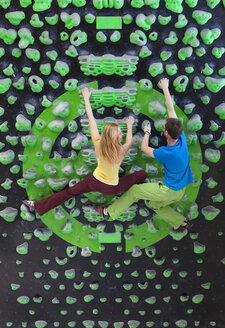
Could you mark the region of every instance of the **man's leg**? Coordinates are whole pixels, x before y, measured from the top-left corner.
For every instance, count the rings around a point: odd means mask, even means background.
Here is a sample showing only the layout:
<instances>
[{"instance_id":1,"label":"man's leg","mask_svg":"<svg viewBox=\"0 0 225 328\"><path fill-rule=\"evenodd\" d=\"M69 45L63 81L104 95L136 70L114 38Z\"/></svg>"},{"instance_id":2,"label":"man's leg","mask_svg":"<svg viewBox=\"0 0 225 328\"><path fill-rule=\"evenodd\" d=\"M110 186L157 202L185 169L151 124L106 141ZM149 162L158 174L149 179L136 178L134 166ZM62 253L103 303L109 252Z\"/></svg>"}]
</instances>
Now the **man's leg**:
<instances>
[{"instance_id":1,"label":"man's leg","mask_svg":"<svg viewBox=\"0 0 225 328\"><path fill-rule=\"evenodd\" d=\"M181 190L177 191L170 189L160 182L158 183L147 183L140 185L135 185L129 189L129 190L110 206L107 208L108 212L113 219L117 219L132 203L140 199L149 200L149 207L151 208L161 217L169 224L176 229L185 221L185 217L173 209L168 205L173 203L179 200L183 197L185 191L185 187Z\"/></svg>"},{"instance_id":2,"label":"man's leg","mask_svg":"<svg viewBox=\"0 0 225 328\"><path fill-rule=\"evenodd\" d=\"M127 191L118 199L111 205L107 208L107 210L113 220L115 220L134 202L138 201L139 199L157 201L161 200L162 201L166 201L166 195L162 194L160 198L159 192L160 194L160 183L156 182L158 183L147 183L136 185L134 185Z\"/></svg>"}]
</instances>

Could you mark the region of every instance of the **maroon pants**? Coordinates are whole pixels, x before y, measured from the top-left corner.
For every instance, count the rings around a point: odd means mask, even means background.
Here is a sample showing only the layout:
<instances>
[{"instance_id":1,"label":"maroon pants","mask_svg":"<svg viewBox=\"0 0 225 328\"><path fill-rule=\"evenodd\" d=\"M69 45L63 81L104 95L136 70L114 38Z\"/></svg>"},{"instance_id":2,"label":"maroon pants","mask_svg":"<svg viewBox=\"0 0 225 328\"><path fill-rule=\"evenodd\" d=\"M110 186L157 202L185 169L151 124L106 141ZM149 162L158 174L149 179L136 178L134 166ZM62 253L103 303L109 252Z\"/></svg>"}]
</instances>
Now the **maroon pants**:
<instances>
[{"instance_id":1,"label":"maroon pants","mask_svg":"<svg viewBox=\"0 0 225 328\"><path fill-rule=\"evenodd\" d=\"M144 170L140 170L128 175L119 178L119 184L114 186L112 185L108 185L96 179L93 174L82 180L76 184L74 186L53 194L48 197L34 203L35 208L39 215L42 215L54 208L62 204L66 201L75 196L78 195L90 192L99 192L105 195L114 195L124 191L128 190L132 185L142 183L146 180L147 174Z\"/></svg>"}]
</instances>

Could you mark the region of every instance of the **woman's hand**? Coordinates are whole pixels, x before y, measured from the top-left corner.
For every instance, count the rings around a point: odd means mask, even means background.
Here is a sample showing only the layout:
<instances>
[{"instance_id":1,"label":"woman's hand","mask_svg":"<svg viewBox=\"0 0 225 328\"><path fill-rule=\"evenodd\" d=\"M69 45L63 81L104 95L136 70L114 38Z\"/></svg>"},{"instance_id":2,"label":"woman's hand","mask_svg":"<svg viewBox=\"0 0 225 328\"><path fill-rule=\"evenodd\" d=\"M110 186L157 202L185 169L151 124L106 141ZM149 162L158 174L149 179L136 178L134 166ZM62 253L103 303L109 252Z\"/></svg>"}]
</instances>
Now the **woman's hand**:
<instances>
[{"instance_id":1,"label":"woman's hand","mask_svg":"<svg viewBox=\"0 0 225 328\"><path fill-rule=\"evenodd\" d=\"M126 121L127 127L130 126L132 126L133 125L135 120L133 116L130 116L126 118Z\"/></svg>"},{"instance_id":2,"label":"woman's hand","mask_svg":"<svg viewBox=\"0 0 225 328\"><path fill-rule=\"evenodd\" d=\"M87 87L86 87L81 90L81 91L84 98L85 99L89 99L91 95L92 91L90 89L89 91Z\"/></svg>"},{"instance_id":3,"label":"woman's hand","mask_svg":"<svg viewBox=\"0 0 225 328\"><path fill-rule=\"evenodd\" d=\"M169 87L169 79L165 78L162 78L158 83L159 87L163 90L167 90Z\"/></svg>"},{"instance_id":4,"label":"woman's hand","mask_svg":"<svg viewBox=\"0 0 225 328\"><path fill-rule=\"evenodd\" d=\"M144 131L144 133L146 133L150 135L151 133L151 125L149 124L147 125L145 125L143 129Z\"/></svg>"}]
</instances>

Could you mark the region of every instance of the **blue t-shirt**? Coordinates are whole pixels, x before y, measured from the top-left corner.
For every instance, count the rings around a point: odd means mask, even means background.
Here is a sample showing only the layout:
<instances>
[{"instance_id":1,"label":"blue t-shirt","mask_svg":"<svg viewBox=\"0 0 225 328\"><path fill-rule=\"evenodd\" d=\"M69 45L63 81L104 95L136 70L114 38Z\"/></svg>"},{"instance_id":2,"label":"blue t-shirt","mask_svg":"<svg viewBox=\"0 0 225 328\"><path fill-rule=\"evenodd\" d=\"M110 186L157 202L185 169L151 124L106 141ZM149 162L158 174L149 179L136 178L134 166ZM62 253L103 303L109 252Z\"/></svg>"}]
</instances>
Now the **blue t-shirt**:
<instances>
[{"instance_id":1,"label":"blue t-shirt","mask_svg":"<svg viewBox=\"0 0 225 328\"><path fill-rule=\"evenodd\" d=\"M193 181L193 178L189 162L190 160L186 140L183 130L176 144L171 146L170 145L159 147L158 149L154 149L153 153L157 161L161 162L164 168L165 177L164 180L164 184L169 188L175 190L179 190L183 188Z\"/></svg>"}]
</instances>

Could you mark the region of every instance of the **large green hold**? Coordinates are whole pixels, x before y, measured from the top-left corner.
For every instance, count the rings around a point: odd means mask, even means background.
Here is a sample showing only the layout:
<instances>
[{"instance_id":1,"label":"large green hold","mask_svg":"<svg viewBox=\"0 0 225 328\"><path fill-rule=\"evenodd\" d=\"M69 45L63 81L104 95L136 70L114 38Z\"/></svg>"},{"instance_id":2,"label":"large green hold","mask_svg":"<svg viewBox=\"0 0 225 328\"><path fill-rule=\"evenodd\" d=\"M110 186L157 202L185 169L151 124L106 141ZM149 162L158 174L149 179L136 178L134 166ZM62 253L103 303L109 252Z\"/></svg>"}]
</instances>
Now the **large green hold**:
<instances>
[{"instance_id":1,"label":"large green hold","mask_svg":"<svg viewBox=\"0 0 225 328\"><path fill-rule=\"evenodd\" d=\"M11 24L16 26L20 24L23 19L25 19L25 13L22 11L15 11L11 12L5 14L6 19L8 19Z\"/></svg>"},{"instance_id":2,"label":"large green hold","mask_svg":"<svg viewBox=\"0 0 225 328\"><path fill-rule=\"evenodd\" d=\"M13 150L8 150L4 152L0 152L0 162L4 165L6 165L12 163L15 158L15 154Z\"/></svg>"},{"instance_id":3,"label":"large green hold","mask_svg":"<svg viewBox=\"0 0 225 328\"><path fill-rule=\"evenodd\" d=\"M8 222L13 222L18 213L18 210L14 208L10 207L5 208L4 210L0 211L0 216L5 220Z\"/></svg>"},{"instance_id":4,"label":"large green hold","mask_svg":"<svg viewBox=\"0 0 225 328\"><path fill-rule=\"evenodd\" d=\"M183 12L183 8L182 4L183 0L175 0L177 1L171 0L165 0L166 4L165 5L167 9L172 11L176 13L181 13Z\"/></svg>"},{"instance_id":5,"label":"large green hold","mask_svg":"<svg viewBox=\"0 0 225 328\"><path fill-rule=\"evenodd\" d=\"M33 9L35 11L39 12L47 10L51 7L52 0L34 0Z\"/></svg>"},{"instance_id":6,"label":"large green hold","mask_svg":"<svg viewBox=\"0 0 225 328\"><path fill-rule=\"evenodd\" d=\"M8 91L12 83L12 80L10 78L6 78L4 79L0 79L0 94L2 94Z\"/></svg>"},{"instance_id":7,"label":"large green hold","mask_svg":"<svg viewBox=\"0 0 225 328\"><path fill-rule=\"evenodd\" d=\"M206 12L202 10L194 10L192 14L192 16L196 21L199 25L203 25L207 23L209 20L210 19L212 18L212 14L208 12Z\"/></svg>"},{"instance_id":8,"label":"large green hold","mask_svg":"<svg viewBox=\"0 0 225 328\"><path fill-rule=\"evenodd\" d=\"M219 79L210 77L207 76L205 79L205 83L209 91L214 92L212 93L216 93L220 91L225 85L225 78L217 78Z\"/></svg>"}]
</instances>

